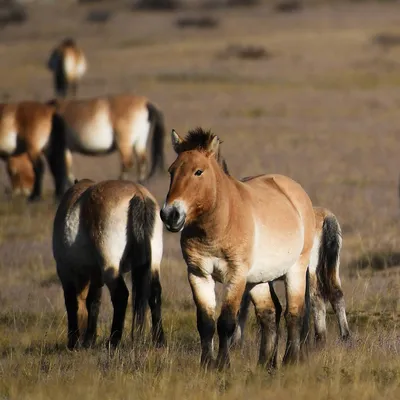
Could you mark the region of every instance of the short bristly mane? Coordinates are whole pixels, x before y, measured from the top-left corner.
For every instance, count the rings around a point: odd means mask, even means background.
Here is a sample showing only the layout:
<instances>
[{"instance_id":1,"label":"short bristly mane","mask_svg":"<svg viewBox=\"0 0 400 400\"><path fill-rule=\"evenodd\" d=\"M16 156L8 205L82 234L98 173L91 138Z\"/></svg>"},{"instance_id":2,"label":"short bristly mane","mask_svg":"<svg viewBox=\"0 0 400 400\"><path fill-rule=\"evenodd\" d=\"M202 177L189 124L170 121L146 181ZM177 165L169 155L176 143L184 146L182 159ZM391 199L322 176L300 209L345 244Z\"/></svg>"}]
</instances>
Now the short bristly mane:
<instances>
[{"instance_id":1,"label":"short bristly mane","mask_svg":"<svg viewBox=\"0 0 400 400\"><path fill-rule=\"evenodd\" d=\"M199 127L189 131L185 138L179 145L179 152L190 151L190 150L207 151L208 148L211 142L217 135L213 134L210 130L206 131ZM229 171L225 160L221 154L221 151L219 150L216 158L219 164L227 175L229 175ZM220 144L224 142L218 139Z\"/></svg>"}]
</instances>

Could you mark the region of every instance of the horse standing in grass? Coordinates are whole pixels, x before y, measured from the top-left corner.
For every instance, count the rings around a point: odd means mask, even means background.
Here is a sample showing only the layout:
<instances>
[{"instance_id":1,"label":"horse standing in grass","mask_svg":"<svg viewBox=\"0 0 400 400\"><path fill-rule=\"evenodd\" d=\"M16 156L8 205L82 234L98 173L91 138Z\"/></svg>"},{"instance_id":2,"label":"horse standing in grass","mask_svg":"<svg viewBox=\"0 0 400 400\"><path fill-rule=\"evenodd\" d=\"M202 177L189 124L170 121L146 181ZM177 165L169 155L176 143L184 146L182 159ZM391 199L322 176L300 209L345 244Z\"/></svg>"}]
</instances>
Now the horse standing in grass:
<instances>
[{"instance_id":1,"label":"horse standing in grass","mask_svg":"<svg viewBox=\"0 0 400 400\"><path fill-rule=\"evenodd\" d=\"M23 153L18 155L9 157L7 161L7 173L9 177L11 185L11 196L17 196L22 195L28 198L31 194L34 186L35 176L32 164L27 153ZM69 173L68 178L69 183L72 184L75 179L71 172L72 156L69 150L66 150L65 154L66 168Z\"/></svg>"},{"instance_id":2,"label":"horse standing in grass","mask_svg":"<svg viewBox=\"0 0 400 400\"><path fill-rule=\"evenodd\" d=\"M326 302L330 302L337 318L340 332L340 337L344 342L350 338L350 331L348 325L345 308L345 303L339 273L340 257L340 253L342 245L342 237L340 225L335 215L326 208L314 207L316 226L314 242L309 265L311 301L311 309L314 322L315 340L318 346L326 343ZM244 329L251 299L250 296L244 296L242 302L238 318L239 322L236 329L233 340L234 344L242 343L244 338ZM276 314L276 322L272 321L268 330L272 332L275 331L278 335L279 322L282 309L279 300L274 291L272 282L270 288L275 300L271 306L270 315Z\"/></svg>"},{"instance_id":3,"label":"horse standing in grass","mask_svg":"<svg viewBox=\"0 0 400 400\"><path fill-rule=\"evenodd\" d=\"M56 96L63 97L70 95L76 96L77 93L78 83L87 71L87 62L84 53L72 38L65 39L54 49L52 51L47 64L48 69L52 71Z\"/></svg>"},{"instance_id":4,"label":"horse standing in grass","mask_svg":"<svg viewBox=\"0 0 400 400\"><path fill-rule=\"evenodd\" d=\"M75 349L83 336L83 347L89 347L95 344L97 320L99 312L102 286L106 284L110 292L114 313L109 344L114 347L119 343L122 335L129 293L123 278L124 273L131 271L133 294L133 308L132 339L138 323L137 331L141 336L143 332L147 302L151 308L153 340L158 345L162 345L164 341L161 313L161 287L159 279L163 247L162 236L162 223L159 216L159 208L155 199L145 187L126 181L106 181L98 183L85 179L77 183L66 192L59 206L55 217L53 231L53 253L57 266L57 272L63 287L65 301L68 317L68 348Z\"/></svg>"},{"instance_id":5,"label":"horse standing in grass","mask_svg":"<svg viewBox=\"0 0 400 400\"><path fill-rule=\"evenodd\" d=\"M164 160L164 141L165 131L163 113L145 97L129 95L114 95L112 96L81 100L67 100L51 101L50 103L56 105L67 126L67 147L73 153L79 153L89 155L100 155L118 151L121 159L121 168L120 179L126 179L128 172L132 169L135 157L137 164L139 182L151 177L159 170L163 170ZM148 170L146 149L148 138L153 130L153 135L151 147L152 159L151 169L148 175Z\"/></svg>"},{"instance_id":6,"label":"horse standing in grass","mask_svg":"<svg viewBox=\"0 0 400 400\"><path fill-rule=\"evenodd\" d=\"M269 314L274 300L268 282L283 276L286 287L287 307L285 315L288 332L284 363L299 361L303 341L308 330L306 317L309 300L307 280L308 270L315 234L315 217L311 201L300 185L287 177L279 175L263 175L238 181L230 175L220 153L220 142L217 136L200 128L190 132L184 140L176 132L172 131L172 144L178 156L169 169L171 177L170 188L160 215L167 229L173 232L181 232L181 249L188 268L188 276L197 310L197 325L201 340L201 366L213 365L213 338L215 330L215 280L224 284L221 313L218 319L219 350L216 362L219 369L229 365L229 345L236 326L237 315L243 295L249 294L254 303L261 327L260 364L272 365L275 357L277 337L269 333L268 328L276 316Z\"/></svg>"},{"instance_id":7,"label":"horse standing in grass","mask_svg":"<svg viewBox=\"0 0 400 400\"><path fill-rule=\"evenodd\" d=\"M65 127L63 119L57 114L54 106L32 101L16 103L6 103L0 104L0 157L8 163L9 157L25 153L33 169L34 183L29 199L32 201L40 198L42 193L42 185L44 170L43 153L46 157L55 182L55 192L57 197L61 197L67 187L67 176L65 156L66 145L65 138ZM25 160L21 159L14 166L13 175L24 173L30 168L18 171L18 164L23 164Z\"/></svg>"}]
</instances>

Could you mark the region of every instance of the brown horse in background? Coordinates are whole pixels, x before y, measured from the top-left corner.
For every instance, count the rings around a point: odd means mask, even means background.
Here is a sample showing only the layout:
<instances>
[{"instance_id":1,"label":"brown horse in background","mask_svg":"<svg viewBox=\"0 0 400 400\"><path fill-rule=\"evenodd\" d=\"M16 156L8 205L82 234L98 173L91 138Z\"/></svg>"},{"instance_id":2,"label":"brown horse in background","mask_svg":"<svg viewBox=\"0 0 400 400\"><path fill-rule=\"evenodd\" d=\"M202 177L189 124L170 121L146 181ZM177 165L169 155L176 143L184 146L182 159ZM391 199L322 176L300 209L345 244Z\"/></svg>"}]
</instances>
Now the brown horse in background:
<instances>
[{"instance_id":1,"label":"brown horse in background","mask_svg":"<svg viewBox=\"0 0 400 400\"><path fill-rule=\"evenodd\" d=\"M145 97L129 95L112 95L98 98L79 100L67 100L51 101L50 104L55 104L67 127L66 133L67 147L73 153L79 153L93 156L107 154L118 150L121 160L121 168L120 179L126 179L128 172L133 166L135 157L137 164L139 181L142 182L146 179L151 177L159 170L163 170L164 162L164 141L165 131L163 113ZM150 172L147 171L148 164L146 147L149 136L153 132L151 148L152 160Z\"/></svg>"},{"instance_id":2,"label":"brown horse in background","mask_svg":"<svg viewBox=\"0 0 400 400\"><path fill-rule=\"evenodd\" d=\"M341 340L345 341L350 338L350 331L348 325L345 308L345 303L339 274L340 258L340 253L342 245L342 237L340 225L336 217L330 210L320 207L314 207L316 226L314 243L309 265L310 281L311 305L311 312L313 316L314 324L315 341L319 345L325 344L326 340L326 304L329 300L336 315L338 322ZM242 344L244 339L244 329L248 313L248 309L251 301L250 296L244 296L242 302L238 318L239 322L233 338L233 345ZM275 293L273 283L269 283L269 288L275 300L271 305L270 314L272 316L268 330L278 335L279 324L282 308L278 298Z\"/></svg>"},{"instance_id":3,"label":"brown horse in background","mask_svg":"<svg viewBox=\"0 0 400 400\"><path fill-rule=\"evenodd\" d=\"M54 49L52 51L47 64L48 69L52 71L53 75L54 88L56 96L63 97L70 95L76 96L78 86L78 82L82 79L87 70L87 62L83 51L79 48L74 40L70 38L66 38Z\"/></svg>"},{"instance_id":4,"label":"brown horse in background","mask_svg":"<svg viewBox=\"0 0 400 400\"><path fill-rule=\"evenodd\" d=\"M133 306L132 339L138 323L138 334L142 336L147 305L151 306L153 339L158 346L164 344L164 335L161 316L161 287L159 279L163 247L162 237L163 229L156 200L146 188L127 181L104 181L97 184L90 180L85 179L78 182L67 191L59 205L54 221L53 232L53 253L57 266L57 272L62 284L68 317L68 346L71 350L78 345L83 336L83 344L86 348L95 344L97 321L100 305L102 286L106 284L110 292L114 313L109 342L114 347L121 341L129 293L122 275L131 271L132 282Z\"/></svg>"},{"instance_id":5,"label":"brown horse in background","mask_svg":"<svg viewBox=\"0 0 400 400\"><path fill-rule=\"evenodd\" d=\"M288 334L284 363L299 361L301 345L305 340L308 329L307 313L309 304L308 279L308 269L315 236L315 216L311 201L300 185L287 177L279 175L262 175L238 181L230 175L220 153L220 142L217 136L200 128L191 132L183 139L176 132L172 131L172 143L178 157L169 168L171 178L169 191L160 214L167 229L173 232L181 232L181 249L188 268L188 276L197 310L197 325L201 340L201 365L206 366L213 365L213 341L216 314L215 280L224 284L221 312L217 325L220 345L216 364L220 368L229 365L229 346L236 327L238 313L243 295L249 294L255 305L261 329L261 339L259 363L274 366L277 338L268 331L270 324L270 310L274 300L269 288L269 282L281 277L285 279L287 306L285 316Z\"/></svg>"},{"instance_id":6,"label":"brown horse in background","mask_svg":"<svg viewBox=\"0 0 400 400\"><path fill-rule=\"evenodd\" d=\"M28 198L31 194L34 186L35 176L32 164L27 153L23 153L18 155L9 157L7 161L7 173L9 177L11 185L11 196L17 196L22 195ZM75 179L71 172L72 160L72 156L69 150L66 150L65 155L66 166L68 174L68 180L71 185Z\"/></svg>"},{"instance_id":7,"label":"brown horse in background","mask_svg":"<svg viewBox=\"0 0 400 400\"><path fill-rule=\"evenodd\" d=\"M63 119L57 114L54 106L31 101L16 103L6 103L0 104L0 157L8 163L9 157L26 153L34 172L34 183L29 200L36 200L41 197L44 167L43 154L46 157L55 182L55 193L58 198L65 192L67 185L67 176L65 154L66 147L65 126ZM10 170L10 165L6 166L13 175L21 174L17 167L25 162L23 157L14 165L14 169ZM22 168L23 174L30 169Z\"/></svg>"}]
</instances>

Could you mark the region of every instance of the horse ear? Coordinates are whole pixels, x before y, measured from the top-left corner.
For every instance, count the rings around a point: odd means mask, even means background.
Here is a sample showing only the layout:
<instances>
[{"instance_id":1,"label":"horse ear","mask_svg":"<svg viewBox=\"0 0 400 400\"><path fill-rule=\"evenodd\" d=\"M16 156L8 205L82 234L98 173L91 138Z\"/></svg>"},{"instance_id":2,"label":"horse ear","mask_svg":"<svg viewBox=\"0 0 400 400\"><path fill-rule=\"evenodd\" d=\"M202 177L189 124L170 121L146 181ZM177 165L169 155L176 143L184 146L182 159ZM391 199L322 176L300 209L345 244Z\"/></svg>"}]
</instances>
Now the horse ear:
<instances>
[{"instance_id":1,"label":"horse ear","mask_svg":"<svg viewBox=\"0 0 400 400\"><path fill-rule=\"evenodd\" d=\"M179 149L180 145L183 141L183 140L175 130L173 129L171 133L171 137L172 145L176 153L179 153Z\"/></svg>"},{"instance_id":2,"label":"horse ear","mask_svg":"<svg viewBox=\"0 0 400 400\"><path fill-rule=\"evenodd\" d=\"M219 152L219 143L220 145L219 138L216 136L214 136L214 137L209 144L207 148L207 152L208 151L210 155L217 155Z\"/></svg>"}]
</instances>

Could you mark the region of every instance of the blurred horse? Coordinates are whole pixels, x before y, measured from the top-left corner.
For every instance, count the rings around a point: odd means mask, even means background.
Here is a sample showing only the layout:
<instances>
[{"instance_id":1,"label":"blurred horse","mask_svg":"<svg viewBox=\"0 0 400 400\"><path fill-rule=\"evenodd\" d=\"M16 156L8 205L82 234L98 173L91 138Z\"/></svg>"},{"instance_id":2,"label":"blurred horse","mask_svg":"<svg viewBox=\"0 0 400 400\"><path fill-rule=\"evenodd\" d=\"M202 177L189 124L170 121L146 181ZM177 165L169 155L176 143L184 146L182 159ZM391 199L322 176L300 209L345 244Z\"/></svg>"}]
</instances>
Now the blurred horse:
<instances>
[{"instance_id":1,"label":"blurred horse","mask_svg":"<svg viewBox=\"0 0 400 400\"><path fill-rule=\"evenodd\" d=\"M67 175L65 155L66 148L65 127L63 119L57 114L54 106L31 101L16 103L6 103L0 104L0 157L8 163L9 157L26 153L26 157L22 157L15 163L8 164L7 168L15 182L28 181L33 177L29 169L33 170L34 182L29 198L31 201L39 199L42 193L42 185L44 170L43 154L46 157L55 182L55 193L58 198L65 192L67 185ZM32 176L29 178L24 177L25 173ZM28 159L31 165L27 167Z\"/></svg>"},{"instance_id":2,"label":"blurred horse","mask_svg":"<svg viewBox=\"0 0 400 400\"><path fill-rule=\"evenodd\" d=\"M318 207L314 207L316 226L314 243L309 266L310 280L311 308L314 324L315 341L317 345L323 345L326 341L326 302L330 302L337 318L341 340L345 341L349 339L350 335L345 308L345 303L339 274L340 258L340 253L342 245L342 237L340 225L335 215L329 209ZM238 319L239 321L233 339L233 345L242 344L244 339L244 329L251 299L250 296L244 296L242 301ZM271 323L268 329L278 335L279 324L282 308L278 298L274 291L273 284L270 282L270 290L275 300L273 304L271 304L270 315L275 317L275 321L271 317Z\"/></svg>"},{"instance_id":3,"label":"blurred horse","mask_svg":"<svg viewBox=\"0 0 400 400\"><path fill-rule=\"evenodd\" d=\"M137 162L137 171L140 183L151 177L159 170L163 170L164 160L164 141L165 131L163 113L145 97L129 95L113 95L111 96L80 100L53 100L49 103L56 105L59 113L63 117L67 127L66 137L68 149L73 153L79 153L93 156L111 153L118 150L121 161L121 168L120 179L126 179L128 172L134 166L134 157ZM146 149L148 138L153 133L151 148L152 160L150 172L146 171L148 166Z\"/></svg>"},{"instance_id":4,"label":"blurred horse","mask_svg":"<svg viewBox=\"0 0 400 400\"><path fill-rule=\"evenodd\" d=\"M66 38L54 49L52 51L47 64L48 69L52 71L53 74L54 88L56 96L65 97L68 95L76 96L78 86L78 82L82 79L87 70L87 62L83 51L79 48L74 40L70 38Z\"/></svg>"},{"instance_id":5,"label":"blurred horse","mask_svg":"<svg viewBox=\"0 0 400 400\"><path fill-rule=\"evenodd\" d=\"M11 187L11 196L17 196L21 195L26 197L30 196L33 190L35 176L32 164L27 153L23 153L18 155L9 157L7 161L7 173L10 179ZM66 166L68 174L68 180L71 185L75 179L71 171L72 161L72 156L69 150L65 150L65 156Z\"/></svg>"},{"instance_id":6,"label":"blurred horse","mask_svg":"<svg viewBox=\"0 0 400 400\"><path fill-rule=\"evenodd\" d=\"M277 337L268 331L271 321L270 311L273 298L268 282L284 276L286 289L287 307L285 315L288 334L284 363L298 362L300 358L301 348L308 331L308 310L310 298L308 288L308 266L312 251L315 234L315 217L311 201L300 185L287 177L279 175L262 175L238 181L230 175L220 153L220 142L217 136L199 128L191 132L183 139L176 132L172 131L172 143L178 157L169 168L171 178L169 191L160 214L167 229L173 232L181 232L181 249L188 268L188 276L197 310L197 325L201 340L201 365L208 367L213 364L213 338L215 330L215 314L216 310L215 281L223 282L224 290L220 315L218 319L219 350L216 362L218 368L229 366L229 346L236 327L238 313L243 295L249 295L254 303L261 327L261 338L259 364L273 366L276 349Z\"/></svg>"},{"instance_id":7,"label":"blurred horse","mask_svg":"<svg viewBox=\"0 0 400 400\"><path fill-rule=\"evenodd\" d=\"M114 312L109 344L115 348L121 340L129 294L123 277L124 273L131 272L132 281L133 305L132 339L137 326L138 335L142 335L144 326L146 309L149 303L152 315L153 340L158 345L162 345L164 341L161 313L161 287L159 278L163 247L162 236L162 227L157 202L146 188L127 181L104 181L97 184L90 180L85 179L78 182L66 192L59 206L54 220L53 233L53 253L57 266L57 272L62 284L68 317L68 348L74 349L83 337L83 347L91 347L95 342L102 287L105 282L110 292Z\"/></svg>"}]
</instances>

